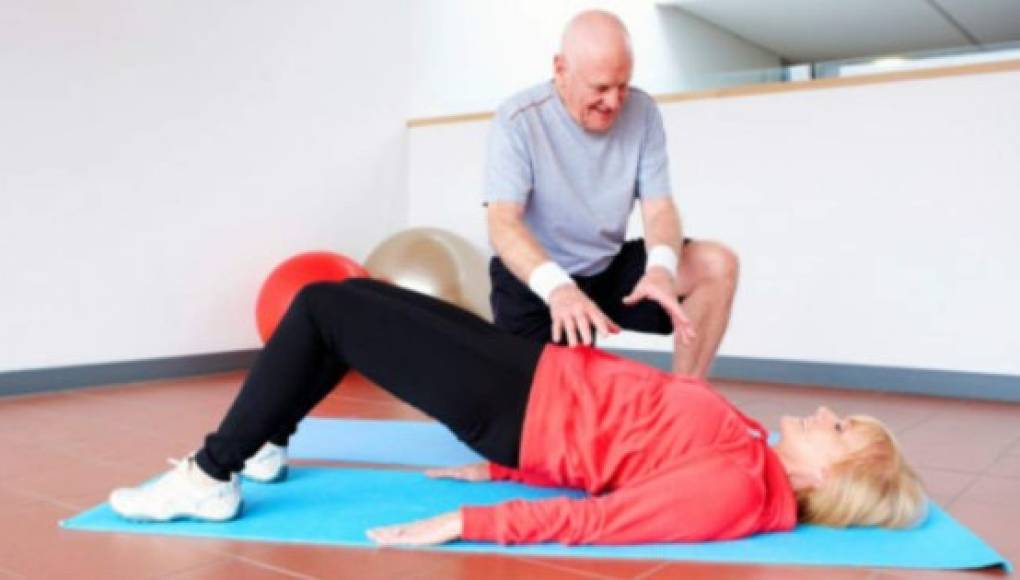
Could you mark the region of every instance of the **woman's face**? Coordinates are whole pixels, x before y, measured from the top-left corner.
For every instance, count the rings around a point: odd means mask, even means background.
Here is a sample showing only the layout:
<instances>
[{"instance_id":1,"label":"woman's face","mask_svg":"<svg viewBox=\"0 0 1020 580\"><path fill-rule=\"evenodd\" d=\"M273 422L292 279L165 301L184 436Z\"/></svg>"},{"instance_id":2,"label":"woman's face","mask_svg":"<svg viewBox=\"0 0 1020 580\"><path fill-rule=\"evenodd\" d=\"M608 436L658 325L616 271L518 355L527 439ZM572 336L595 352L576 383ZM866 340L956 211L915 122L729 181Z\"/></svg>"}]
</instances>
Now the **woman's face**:
<instances>
[{"instance_id":1,"label":"woman's face","mask_svg":"<svg viewBox=\"0 0 1020 580\"><path fill-rule=\"evenodd\" d=\"M824 479L824 472L832 465L840 461L866 444L862 433L856 429L854 420L836 415L832 410L822 406L812 415L805 417L783 416L780 422L780 440L775 449L789 465L808 473L815 473Z\"/></svg>"}]
</instances>

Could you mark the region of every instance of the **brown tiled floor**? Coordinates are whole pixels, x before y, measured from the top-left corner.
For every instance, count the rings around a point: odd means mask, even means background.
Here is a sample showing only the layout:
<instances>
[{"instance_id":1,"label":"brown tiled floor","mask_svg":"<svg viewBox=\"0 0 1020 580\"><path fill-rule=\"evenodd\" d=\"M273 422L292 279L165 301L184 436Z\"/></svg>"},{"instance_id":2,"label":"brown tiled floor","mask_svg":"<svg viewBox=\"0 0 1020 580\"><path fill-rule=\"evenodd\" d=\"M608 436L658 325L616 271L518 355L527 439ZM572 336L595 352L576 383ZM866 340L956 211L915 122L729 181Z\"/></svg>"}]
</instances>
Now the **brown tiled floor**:
<instances>
[{"instance_id":1,"label":"brown tiled floor","mask_svg":"<svg viewBox=\"0 0 1020 580\"><path fill-rule=\"evenodd\" d=\"M56 522L103 500L112 487L139 481L166 469L165 457L178 457L193 449L224 412L239 385L240 374L97 389L0 400L0 578L175 578L179 579L346 578L628 578L885 579L1002 576L1001 572L946 572L669 563L650 561L599 561L426 553L401 550L368 550L80 532L59 529ZM908 453L925 478L932 497L1014 562L1020 560L1020 406L933 398L742 383L719 383L717 387L746 411L773 428L780 414L810 411L822 402L842 413L869 412L886 420L898 433ZM370 418L425 419L363 380L348 380L316 410L316 414Z\"/></svg>"}]
</instances>

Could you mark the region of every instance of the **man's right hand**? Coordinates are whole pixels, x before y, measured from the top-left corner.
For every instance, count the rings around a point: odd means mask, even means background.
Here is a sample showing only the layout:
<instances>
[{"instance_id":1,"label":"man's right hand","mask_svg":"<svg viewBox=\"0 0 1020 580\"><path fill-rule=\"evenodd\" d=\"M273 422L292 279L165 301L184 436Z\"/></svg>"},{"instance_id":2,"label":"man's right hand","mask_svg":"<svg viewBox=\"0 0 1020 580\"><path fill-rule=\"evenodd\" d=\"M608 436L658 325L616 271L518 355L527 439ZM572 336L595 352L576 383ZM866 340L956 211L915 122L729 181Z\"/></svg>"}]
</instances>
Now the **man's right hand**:
<instances>
[{"instance_id":1,"label":"man's right hand","mask_svg":"<svg viewBox=\"0 0 1020 580\"><path fill-rule=\"evenodd\" d=\"M549 296L549 305L552 322L552 338L554 343L560 343L561 336L565 336L569 346L573 347L579 344L589 345L593 344L592 327L603 337L620 332L620 328L610 319L574 284L563 284L552 291Z\"/></svg>"}]
</instances>

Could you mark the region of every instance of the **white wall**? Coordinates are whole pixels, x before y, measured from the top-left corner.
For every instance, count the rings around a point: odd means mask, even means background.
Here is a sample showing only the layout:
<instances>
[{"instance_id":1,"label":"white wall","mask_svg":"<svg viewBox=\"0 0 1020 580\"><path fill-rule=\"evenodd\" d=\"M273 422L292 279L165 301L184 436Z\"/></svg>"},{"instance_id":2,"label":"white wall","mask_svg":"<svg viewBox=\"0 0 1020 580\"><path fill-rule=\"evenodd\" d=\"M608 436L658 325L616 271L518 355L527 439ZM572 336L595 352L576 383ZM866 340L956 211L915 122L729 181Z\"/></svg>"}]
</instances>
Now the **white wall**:
<instances>
[{"instance_id":1,"label":"white wall","mask_svg":"<svg viewBox=\"0 0 1020 580\"><path fill-rule=\"evenodd\" d=\"M431 0L410 3L414 24L412 30L412 118L490 110L513 93L552 76L552 57L558 48L562 28L574 14L588 8L608 9L619 15L631 33L635 57L634 84L654 93L673 92L705 85L706 76L719 72L779 66L779 56L741 40L715 26L676 10L655 6L653 0L557 0ZM745 76L739 82L749 82Z\"/></svg>"},{"instance_id":2,"label":"white wall","mask_svg":"<svg viewBox=\"0 0 1020 580\"><path fill-rule=\"evenodd\" d=\"M252 310L256 291L269 270L287 256L310 249L332 249L362 260L384 237L408 225L406 118L421 114L463 112L468 101L489 107L512 92L545 78L561 27L572 14L591 5L618 10L635 33L639 79L651 90L678 90L694 73L775 64L775 56L739 41L709 25L654 8L651 2L528 2L451 0L359 2L354 0L146 3L100 0L85 5L17 0L0 5L0 80L0 273L0 372L4 371L226 351L257 346Z\"/></svg>"},{"instance_id":3,"label":"white wall","mask_svg":"<svg viewBox=\"0 0 1020 580\"><path fill-rule=\"evenodd\" d=\"M675 195L690 235L723 240L742 256L742 278L733 319L721 353L741 356L1013 374L1020 374L1017 338L1020 315L1020 239L1015 225L1020 206L1020 117L1016 113L1020 73L1010 72L732 98L689 101L663 105ZM483 215L479 206L487 122L415 127L410 138L410 220L413 225L432 225L456 231L485 246ZM609 345L655 349L668 348L670 341L629 334Z\"/></svg>"},{"instance_id":4,"label":"white wall","mask_svg":"<svg viewBox=\"0 0 1020 580\"><path fill-rule=\"evenodd\" d=\"M354 0L141 3L124 0L96 0L86 3L20 1L2 3L0 45L0 345L0 371L223 351L257 346L252 305L260 283L275 263L295 252L327 248L363 259L382 237L404 226L406 211L406 133L410 16L403 1L362 2Z\"/></svg>"}]
</instances>

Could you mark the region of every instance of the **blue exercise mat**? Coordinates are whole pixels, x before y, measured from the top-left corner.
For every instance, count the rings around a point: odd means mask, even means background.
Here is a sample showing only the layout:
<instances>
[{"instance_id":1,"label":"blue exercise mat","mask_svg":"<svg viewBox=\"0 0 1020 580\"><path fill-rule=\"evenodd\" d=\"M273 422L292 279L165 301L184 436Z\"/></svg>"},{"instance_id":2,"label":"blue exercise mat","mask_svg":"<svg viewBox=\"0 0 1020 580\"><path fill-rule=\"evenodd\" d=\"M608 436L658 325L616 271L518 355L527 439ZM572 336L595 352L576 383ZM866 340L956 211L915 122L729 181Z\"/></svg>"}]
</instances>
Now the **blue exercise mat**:
<instances>
[{"instance_id":1,"label":"blue exercise mat","mask_svg":"<svg viewBox=\"0 0 1020 580\"><path fill-rule=\"evenodd\" d=\"M61 523L68 529L224 538L246 540L365 547L375 546L364 534L367 528L418 519L453 510L463 504L491 504L514 498L537 499L561 495L580 496L579 492L525 486L509 482L471 483L431 479L418 472L386 470L309 467L293 467L288 481L278 484L244 483L245 510L240 518L228 523L179 522L162 524L128 522L116 516L105 503ZM873 529L840 530L802 525L793 532L766 534L735 541L688 544L653 544L622 546L565 546L550 544L507 547L486 543L457 542L431 549L451 551L563 557L672 560L741 563L843 566L964 569L999 565L1010 571L1011 566L1004 558L935 505L925 523L914 530L896 531Z\"/></svg>"},{"instance_id":2,"label":"blue exercise mat","mask_svg":"<svg viewBox=\"0 0 1020 580\"><path fill-rule=\"evenodd\" d=\"M439 422L318 418L308 417L301 422L288 447L289 456L296 459L347 461L418 466L450 466L477 462L483 459L454 437L454 435Z\"/></svg>"},{"instance_id":3,"label":"blue exercise mat","mask_svg":"<svg viewBox=\"0 0 1020 580\"><path fill-rule=\"evenodd\" d=\"M309 417L303 420L288 446L288 454L292 459L342 461L417 466L452 466L482 461L481 457L461 442L442 424L432 421L369 420L359 419L321 418ZM769 435L772 444L777 433Z\"/></svg>"}]
</instances>

